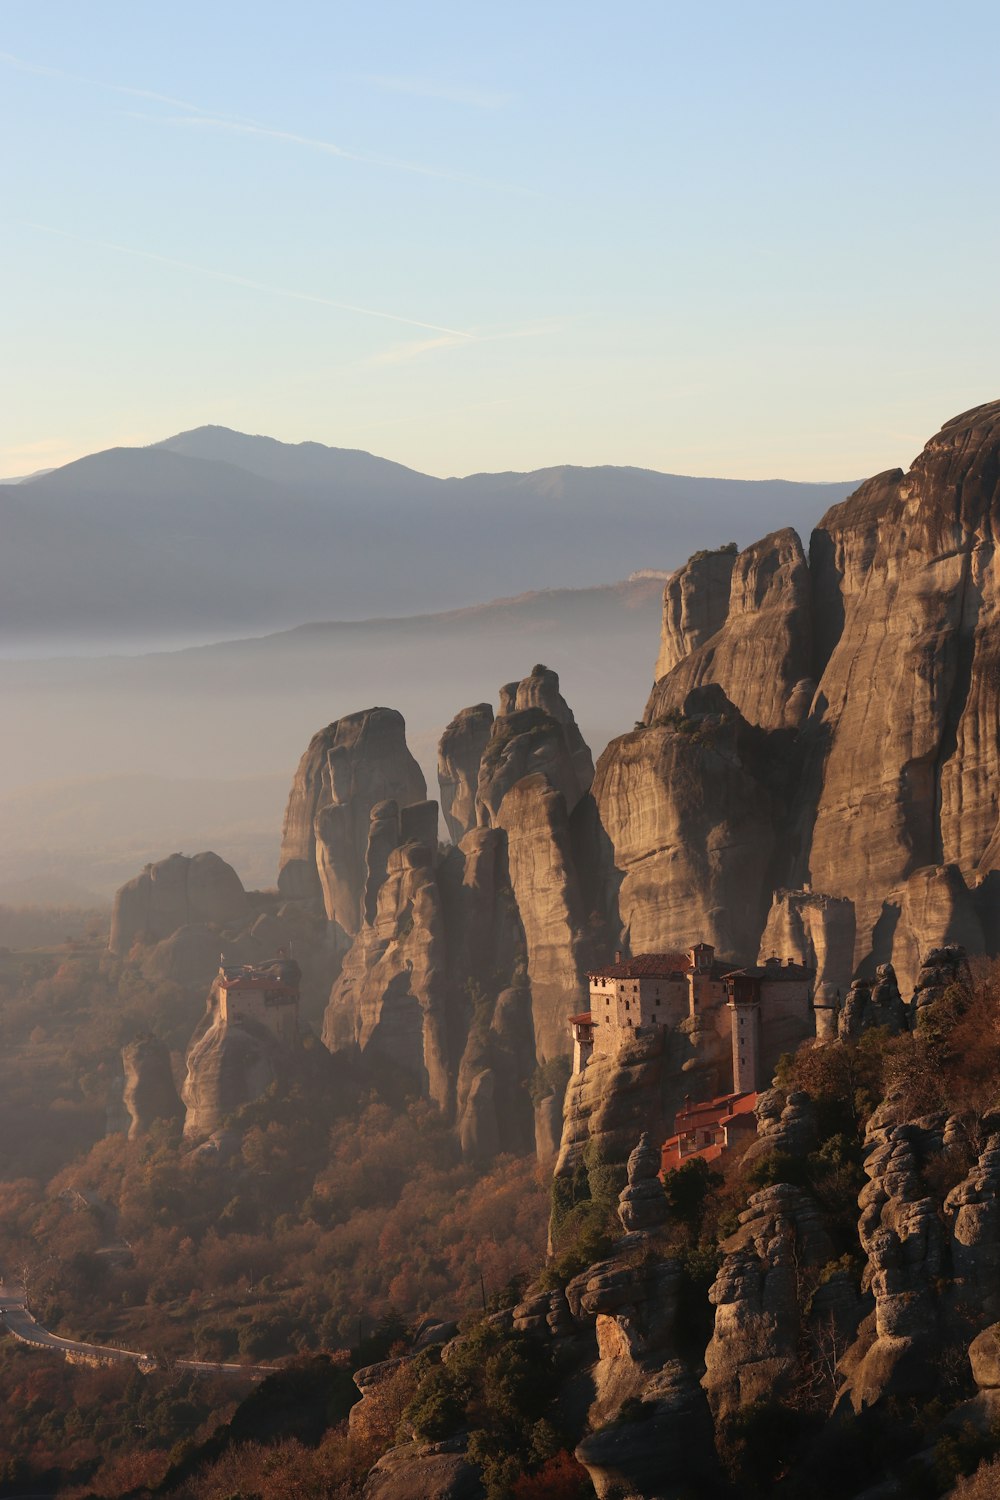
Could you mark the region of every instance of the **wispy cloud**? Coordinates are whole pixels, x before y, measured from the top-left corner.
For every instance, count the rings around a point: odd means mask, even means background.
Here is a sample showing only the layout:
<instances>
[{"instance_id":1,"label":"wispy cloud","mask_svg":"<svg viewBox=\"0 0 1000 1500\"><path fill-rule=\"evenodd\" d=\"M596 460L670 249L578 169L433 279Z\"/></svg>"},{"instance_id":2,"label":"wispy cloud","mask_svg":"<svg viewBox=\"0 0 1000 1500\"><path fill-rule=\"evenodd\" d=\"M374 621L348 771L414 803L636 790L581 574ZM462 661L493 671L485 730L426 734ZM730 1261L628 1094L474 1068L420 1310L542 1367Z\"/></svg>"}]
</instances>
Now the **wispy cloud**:
<instances>
[{"instance_id":1,"label":"wispy cloud","mask_svg":"<svg viewBox=\"0 0 1000 1500\"><path fill-rule=\"evenodd\" d=\"M338 310L418 328L450 336L448 342L472 341L476 336L472 333L389 311L376 309L338 299L288 288L273 286L248 277L134 247L84 236L53 226L31 221L18 221L23 227L78 243L174 268L272 296L329 307Z\"/></svg>"},{"instance_id":2,"label":"wispy cloud","mask_svg":"<svg viewBox=\"0 0 1000 1500\"><path fill-rule=\"evenodd\" d=\"M31 62L4 51L0 51L0 64L31 74L63 79L106 91L132 97L142 98L198 114L203 112L198 106L188 101L147 89L96 80L64 69Z\"/></svg>"},{"instance_id":3,"label":"wispy cloud","mask_svg":"<svg viewBox=\"0 0 1000 1500\"><path fill-rule=\"evenodd\" d=\"M429 79L371 74L362 76L364 81L384 91L405 94L491 110L502 108L509 104L513 96L506 92L483 90L471 87L442 84Z\"/></svg>"},{"instance_id":4,"label":"wispy cloud","mask_svg":"<svg viewBox=\"0 0 1000 1500\"><path fill-rule=\"evenodd\" d=\"M0 64L25 72L79 83L123 96L159 103L185 112L179 115L133 113L131 117L173 127L188 128L196 127L246 137L268 139L384 170L396 171L455 182L521 196L540 198L540 194L534 190L461 171L353 149L331 141L260 123L238 115L221 114L188 101L141 87L95 80L63 69L27 61L7 52L0 51Z\"/></svg>"},{"instance_id":5,"label":"wispy cloud","mask_svg":"<svg viewBox=\"0 0 1000 1500\"><path fill-rule=\"evenodd\" d=\"M434 351L483 341L474 335L464 338L444 336L433 339L398 345L369 357L366 363L370 365L391 365L404 363Z\"/></svg>"},{"instance_id":6,"label":"wispy cloud","mask_svg":"<svg viewBox=\"0 0 1000 1500\"><path fill-rule=\"evenodd\" d=\"M548 322L530 326L492 332L470 332L464 338L446 337L395 345L386 350L369 357L364 363L375 366L400 364L444 348L474 345L538 337L558 331L560 324Z\"/></svg>"},{"instance_id":7,"label":"wispy cloud","mask_svg":"<svg viewBox=\"0 0 1000 1500\"><path fill-rule=\"evenodd\" d=\"M534 190L457 170L423 164L409 160L353 150L334 142L245 120L200 112L168 117L137 114L133 116L181 128L201 128L247 137L255 137L301 147L345 160L384 169L471 185L499 192L534 198L542 196Z\"/></svg>"}]
</instances>

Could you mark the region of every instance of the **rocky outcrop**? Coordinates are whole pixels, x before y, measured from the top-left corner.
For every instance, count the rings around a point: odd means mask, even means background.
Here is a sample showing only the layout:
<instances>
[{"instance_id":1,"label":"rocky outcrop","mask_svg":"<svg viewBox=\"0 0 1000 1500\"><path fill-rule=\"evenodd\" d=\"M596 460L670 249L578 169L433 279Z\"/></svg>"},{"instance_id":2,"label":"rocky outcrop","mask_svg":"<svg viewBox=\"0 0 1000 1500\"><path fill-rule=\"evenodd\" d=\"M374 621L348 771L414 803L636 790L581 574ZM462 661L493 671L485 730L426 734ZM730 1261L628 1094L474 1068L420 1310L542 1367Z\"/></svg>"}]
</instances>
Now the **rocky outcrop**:
<instances>
[{"instance_id":1,"label":"rocky outcrop","mask_svg":"<svg viewBox=\"0 0 1000 1500\"><path fill-rule=\"evenodd\" d=\"M608 910L621 900L621 929L635 952L707 936L724 955L745 960L759 948L765 923L752 873L764 869L767 893L811 887L839 906L778 897L766 946L810 948L820 975L820 1035L831 1035L832 999L853 978L891 961L907 994L926 944L961 943L971 951L994 951L1000 900L1000 631L996 630L1000 583L1000 406L998 401L954 418L931 440L906 474L896 470L874 477L825 516L811 538L808 563L793 531L775 532L735 558L725 614L717 596L729 560L703 558L667 581L660 673L645 714L645 729L611 743L599 765L594 791L610 851L603 870ZM691 693L713 687L724 696L742 730L724 751L724 775L687 704ZM717 858L697 858L716 835L715 821L730 825ZM726 870L730 852L748 879L746 891ZM857 928L850 963L843 960L852 908ZM766 731L760 754L754 755L746 736L752 729ZM782 774L767 773L776 758Z\"/></svg>"},{"instance_id":2,"label":"rocky outcrop","mask_svg":"<svg viewBox=\"0 0 1000 1500\"><path fill-rule=\"evenodd\" d=\"M125 956L137 939L146 944L153 944L169 938L180 928L195 924L221 929L245 922L251 913L247 895L234 869L213 852L205 852L192 857L176 854L145 867L144 871L119 889L114 899L109 946L113 953Z\"/></svg>"},{"instance_id":3,"label":"rocky outcrop","mask_svg":"<svg viewBox=\"0 0 1000 1500\"><path fill-rule=\"evenodd\" d=\"M800 1298L800 1280L808 1270L820 1270L832 1257L832 1245L815 1204L801 1190L781 1183L752 1195L740 1217L741 1228L721 1245L726 1255L708 1298L716 1308L714 1333L706 1351L703 1382L716 1423L724 1426L743 1408L756 1402L779 1399L790 1391L800 1377L804 1343L809 1334L806 1317Z\"/></svg>"},{"instance_id":4,"label":"rocky outcrop","mask_svg":"<svg viewBox=\"0 0 1000 1500\"><path fill-rule=\"evenodd\" d=\"M443 902L432 851L424 845L407 844L389 853L385 878L379 889L373 923L364 926L345 957L341 973L334 984L324 1022L323 1041L332 1052L354 1050L388 1082L394 1072L429 1095L450 1113L454 1075L448 1034L452 1000Z\"/></svg>"},{"instance_id":5,"label":"rocky outcrop","mask_svg":"<svg viewBox=\"0 0 1000 1500\"><path fill-rule=\"evenodd\" d=\"M540 772L517 781L504 796L497 820L506 833L509 877L525 938L536 1050L539 1063L565 1054L568 1047L567 1017L585 1006L587 993L582 975L585 916L572 847L565 799Z\"/></svg>"},{"instance_id":6,"label":"rocky outcrop","mask_svg":"<svg viewBox=\"0 0 1000 1500\"><path fill-rule=\"evenodd\" d=\"M718 684L749 724L767 729L796 728L804 721L813 697L812 602L809 570L800 539L794 530L786 529L767 536L739 554L732 569L729 605L724 624L658 679L644 714L648 724L680 709L689 691L708 683Z\"/></svg>"},{"instance_id":7,"label":"rocky outcrop","mask_svg":"<svg viewBox=\"0 0 1000 1500\"><path fill-rule=\"evenodd\" d=\"M961 946L968 952L983 953L986 944L974 894L969 889L957 865L926 866L913 872L901 888L891 897L890 908L898 908L899 915L892 942L893 963L904 991L909 994L915 986L923 955L931 947Z\"/></svg>"},{"instance_id":8,"label":"rocky outcrop","mask_svg":"<svg viewBox=\"0 0 1000 1500\"><path fill-rule=\"evenodd\" d=\"M562 795L570 814L593 783L594 769L591 754L561 693L557 674L540 664L521 683L511 683L500 689L500 708L482 756L478 778L476 804L478 826L498 825L501 805L509 790L526 776L540 775Z\"/></svg>"},{"instance_id":9,"label":"rocky outcrop","mask_svg":"<svg viewBox=\"0 0 1000 1500\"><path fill-rule=\"evenodd\" d=\"M933 1200L925 1192L919 1168L926 1153L941 1149L941 1136L935 1129L909 1123L889 1128L868 1155L864 1168L870 1180L860 1194L859 1238L868 1260L861 1287L875 1296L875 1316L855 1347L848 1350L840 1367L848 1379L840 1398L857 1412L887 1396L919 1395L933 1389L936 1379L933 1355L940 1348L941 1330L937 1288L945 1266L943 1230Z\"/></svg>"},{"instance_id":10,"label":"rocky outcrop","mask_svg":"<svg viewBox=\"0 0 1000 1500\"><path fill-rule=\"evenodd\" d=\"M945 1200L944 1210L951 1227L951 1253L954 1297L968 1317L980 1321L1000 1317L1000 1135L994 1133L989 1138L975 1165L963 1181L950 1191Z\"/></svg>"},{"instance_id":11,"label":"rocky outcrop","mask_svg":"<svg viewBox=\"0 0 1000 1500\"><path fill-rule=\"evenodd\" d=\"M155 1121L180 1122L184 1117L184 1108L174 1082L169 1051L161 1040L148 1034L128 1044L122 1050L124 1074L123 1100L130 1120L128 1139L135 1140L147 1133Z\"/></svg>"},{"instance_id":12,"label":"rocky outcrop","mask_svg":"<svg viewBox=\"0 0 1000 1500\"><path fill-rule=\"evenodd\" d=\"M743 959L757 950L774 886L772 862L778 843L782 807L772 780L781 761L780 751L746 723L716 686L689 693L676 720L639 729L611 743L599 760L593 793L610 849L605 874L606 887L614 891L623 937L633 953L680 950L696 939L714 944L721 958Z\"/></svg>"},{"instance_id":13,"label":"rocky outcrop","mask_svg":"<svg viewBox=\"0 0 1000 1500\"><path fill-rule=\"evenodd\" d=\"M733 546L696 553L686 564L671 575L664 587L660 649L654 677L659 680L716 634L723 626L729 612L731 582L738 549Z\"/></svg>"},{"instance_id":14,"label":"rocky outcrop","mask_svg":"<svg viewBox=\"0 0 1000 1500\"><path fill-rule=\"evenodd\" d=\"M487 1026L484 1015L473 1019L459 1071L457 1089L457 1120L460 1143L465 1157L484 1165L498 1154L528 1155L535 1147L534 1114L525 1082L534 1069L535 1050L530 991L525 987L513 987L500 992Z\"/></svg>"},{"instance_id":15,"label":"rocky outcrop","mask_svg":"<svg viewBox=\"0 0 1000 1500\"><path fill-rule=\"evenodd\" d=\"M744 1154L744 1165L773 1152L801 1159L815 1149L818 1138L818 1124L816 1108L808 1093L796 1089L785 1096L778 1088L761 1092L755 1106L757 1133Z\"/></svg>"},{"instance_id":16,"label":"rocky outcrop","mask_svg":"<svg viewBox=\"0 0 1000 1500\"><path fill-rule=\"evenodd\" d=\"M641 1395L641 1421L620 1421L590 1434L576 1448L576 1457L589 1472L598 1500L615 1500L622 1494L666 1500L686 1500L693 1495L709 1500L726 1492L713 1450L711 1419L702 1394L691 1371L681 1360L669 1360L642 1384Z\"/></svg>"},{"instance_id":17,"label":"rocky outcrop","mask_svg":"<svg viewBox=\"0 0 1000 1500\"><path fill-rule=\"evenodd\" d=\"M666 1222L668 1210L662 1183L660 1179L661 1152L653 1143L649 1133L644 1131L627 1161L627 1184L619 1196L618 1215L625 1232L653 1230Z\"/></svg>"},{"instance_id":18,"label":"rocky outcrop","mask_svg":"<svg viewBox=\"0 0 1000 1500\"><path fill-rule=\"evenodd\" d=\"M483 703L460 711L445 729L438 746L438 777L442 813L452 841L457 844L476 824L476 800L480 763L491 733L494 717L492 705Z\"/></svg>"},{"instance_id":19,"label":"rocky outcrop","mask_svg":"<svg viewBox=\"0 0 1000 1500\"><path fill-rule=\"evenodd\" d=\"M278 878L279 891L288 898L321 902L328 918L348 934L356 934L361 924L371 817L375 805L392 801L402 808L426 800L426 786L422 772L406 746L403 716L389 708L373 708L339 719L314 735L296 771L285 815Z\"/></svg>"},{"instance_id":20,"label":"rocky outcrop","mask_svg":"<svg viewBox=\"0 0 1000 1500\"><path fill-rule=\"evenodd\" d=\"M958 416L930 441L906 475L897 470L877 476L825 516L813 539L815 584L839 630L820 682L815 727L823 768L808 859L814 884L853 898L858 915L859 957L878 921L883 897L923 866L954 863L968 881L977 874L997 824L1000 694L996 621L998 577L995 550L1000 504L1000 402Z\"/></svg>"},{"instance_id":21,"label":"rocky outcrop","mask_svg":"<svg viewBox=\"0 0 1000 1500\"><path fill-rule=\"evenodd\" d=\"M479 1470L466 1458L464 1440L453 1439L436 1443L409 1442L391 1449L380 1458L368 1475L362 1493L363 1500L451 1500L481 1500L485 1493L479 1479Z\"/></svg>"},{"instance_id":22,"label":"rocky outcrop","mask_svg":"<svg viewBox=\"0 0 1000 1500\"><path fill-rule=\"evenodd\" d=\"M965 949L958 945L949 945L941 948L934 948L927 952L916 978L912 1003L916 1019L924 1008L943 998L950 989L956 988L967 992L971 990L972 980Z\"/></svg>"},{"instance_id":23,"label":"rocky outcrop","mask_svg":"<svg viewBox=\"0 0 1000 1500\"><path fill-rule=\"evenodd\" d=\"M835 1034L837 1008L850 986L853 974L856 928L853 903L846 899L807 890L775 890L759 949L758 962L762 963L773 953L792 960L816 971L814 997L817 1037L827 1041Z\"/></svg>"}]
</instances>

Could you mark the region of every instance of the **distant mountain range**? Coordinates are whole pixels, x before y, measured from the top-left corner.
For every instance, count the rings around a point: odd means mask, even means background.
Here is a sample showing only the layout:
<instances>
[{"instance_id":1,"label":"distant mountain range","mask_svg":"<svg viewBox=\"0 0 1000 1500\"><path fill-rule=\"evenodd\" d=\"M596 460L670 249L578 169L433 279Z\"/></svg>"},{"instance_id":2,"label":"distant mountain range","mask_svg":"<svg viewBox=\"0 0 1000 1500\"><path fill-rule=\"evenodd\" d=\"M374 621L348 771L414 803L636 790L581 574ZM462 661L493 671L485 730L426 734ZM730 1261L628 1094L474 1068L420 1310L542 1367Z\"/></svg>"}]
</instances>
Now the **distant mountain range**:
<instances>
[{"instance_id":1,"label":"distant mountain range","mask_svg":"<svg viewBox=\"0 0 1000 1500\"><path fill-rule=\"evenodd\" d=\"M855 485L690 478L634 468L565 466L537 471L436 479L370 454L308 442L294 445L209 425L148 447L111 449L0 488L0 646L13 652L171 645L283 628L316 619L348 620L455 608L527 590L587 586L644 569L670 570L697 548L751 540L783 524L808 530L829 505L849 493Z\"/></svg>"}]
</instances>

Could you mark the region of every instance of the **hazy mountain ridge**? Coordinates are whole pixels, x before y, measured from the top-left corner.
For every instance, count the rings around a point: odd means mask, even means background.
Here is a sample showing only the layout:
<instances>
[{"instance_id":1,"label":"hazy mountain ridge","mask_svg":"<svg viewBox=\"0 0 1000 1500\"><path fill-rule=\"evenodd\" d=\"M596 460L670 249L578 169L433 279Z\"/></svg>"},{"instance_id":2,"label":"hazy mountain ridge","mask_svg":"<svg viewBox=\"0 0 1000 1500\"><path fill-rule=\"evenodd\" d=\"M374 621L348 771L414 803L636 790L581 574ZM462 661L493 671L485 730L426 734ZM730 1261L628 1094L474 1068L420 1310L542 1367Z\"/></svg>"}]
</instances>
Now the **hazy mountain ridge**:
<instances>
[{"instance_id":1,"label":"hazy mountain ridge","mask_svg":"<svg viewBox=\"0 0 1000 1500\"><path fill-rule=\"evenodd\" d=\"M310 619L348 619L461 607L524 590L595 585L644 567L676 568L696 546L750 538L769 526L790 521L806 527L854 486L692 478L630 468L565 466L533 472L437 479L363 452L307 443L295 445L206 426L144 448L113 448L2 489L0 521L6 544L0 560L0 634L9 649L64 649L70 640L110 649L123 639L152 646L289 627Z\"/></svg>"},{"instance_id":2,"label":"hazy mountain ridge","mask_svg":"<svg viewBox=\"0 0 1000 1500\"><path fill-rule=\"evenodd\" d=\"M398 707L406 717L408 740L432 785L435 777L437 737L455 712L491 684L517 677L540 658L557 666L584 705L580 720L591 743L600 747L631 720L650 687L663 580L649 578L585 590L551 590L427 616L315 623L272 635L146 655L0 662L0 692L15 730L0 740L0 895L13 901L30 881L30 899L39 899L49 881L71 881L89 896L106 895L146 861L209 844L235 865L247 885L270 882L275 876L287 770L316 726L363 707L374 697Z\"/></svg>"}]
</instances>

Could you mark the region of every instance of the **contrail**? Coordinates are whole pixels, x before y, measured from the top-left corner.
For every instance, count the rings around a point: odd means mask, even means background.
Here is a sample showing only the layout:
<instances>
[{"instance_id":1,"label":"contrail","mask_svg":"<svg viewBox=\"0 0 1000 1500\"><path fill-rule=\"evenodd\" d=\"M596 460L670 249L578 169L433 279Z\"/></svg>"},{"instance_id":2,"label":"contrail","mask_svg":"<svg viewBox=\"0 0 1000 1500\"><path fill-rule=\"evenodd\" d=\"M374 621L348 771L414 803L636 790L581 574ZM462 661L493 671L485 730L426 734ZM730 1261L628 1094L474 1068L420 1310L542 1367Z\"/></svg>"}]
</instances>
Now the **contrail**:
<instances>
[{"instance_id":1,"label":"contrail","mask_svg":"<svg viewBox=\"0 0 1000 1500\"><path fill-rule=\"evenodd\" d=\"M454 338L472 341L477 337L474 333L330 298L286 288L271 286L253 279L153 252L84 236L52 226L33 221L19 220L21 226L82 244L164 265L274 296L305 302L448 335Z\"/></svg>"}]
</instances>

